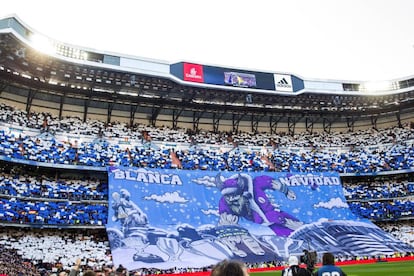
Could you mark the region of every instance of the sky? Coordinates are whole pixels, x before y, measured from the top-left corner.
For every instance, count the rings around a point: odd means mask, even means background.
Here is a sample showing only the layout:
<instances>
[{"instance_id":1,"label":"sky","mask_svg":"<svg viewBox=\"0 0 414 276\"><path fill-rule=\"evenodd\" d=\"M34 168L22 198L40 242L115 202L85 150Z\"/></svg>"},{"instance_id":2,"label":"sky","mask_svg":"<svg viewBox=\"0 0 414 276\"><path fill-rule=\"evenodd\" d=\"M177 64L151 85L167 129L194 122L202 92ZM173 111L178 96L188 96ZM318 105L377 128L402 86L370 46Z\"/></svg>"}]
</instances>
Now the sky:
<instances>
[{"instance_id":1,"label":"sky","mask_svg":"<svg viewBox=\"0 0 414 276\"><path fill-rule=\"evenodd\" d=\"M414 1L410 0L244 0L153 0L149 1L129 0L73 0L69 1L43 0L14 0L2 2L0 10L0 17L16 15L33 30L59 41L96 50L163 61L171 63L181 61L266 72L287 73L308 79L376 81L404 78L414 75Z\"/></svg>"}]
</instances>

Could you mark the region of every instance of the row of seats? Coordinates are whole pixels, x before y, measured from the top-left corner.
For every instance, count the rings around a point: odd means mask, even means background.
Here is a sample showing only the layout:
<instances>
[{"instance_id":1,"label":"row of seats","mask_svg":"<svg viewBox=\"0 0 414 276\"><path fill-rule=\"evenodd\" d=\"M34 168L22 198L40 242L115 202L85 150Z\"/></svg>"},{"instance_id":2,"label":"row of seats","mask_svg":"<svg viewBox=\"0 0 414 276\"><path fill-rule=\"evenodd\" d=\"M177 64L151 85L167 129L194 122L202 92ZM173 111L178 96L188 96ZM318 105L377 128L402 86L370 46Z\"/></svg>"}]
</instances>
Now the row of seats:
<instances>
[{"instance_id":1,"label":"row of seats","mask_svg":"<svg viewBox=\"0 0 414 276\"><path fill-rule=\"evenodd\" d=\"M385 201L375 201L353 202L349 202L348 205L352 212L360 217L362 217L377 221L388 220L397 220L403 218L410 218L414 217L414 203L409 196L408 198Z\"/></svg>"},{"instance_id":2,"label":"row of seats","mask_svg":"<svg viewBox=\"0 0 414 276\"><path fill-rule=\"evenodd\" d=\"M23 229L9 228L2 228L0 236L0 250L13 249L17 255L6 261L9 262L18 256L38 268L47 268L51 266L64 270L69 270L74 264L79 257L82 261L82 265L86 265L93 268L99 268L112 265L109 243L104 230L67 230L37 229L21 228ZM18 275L17 273L11 275Z\"/></svg>"},{"instance_id":3,"label":"row of seats","mask_svg":"<svg viewBox=\"0 0 414 276\"><path fill-rule=\"evenodd\" d=\"M12 175L4 172L0 174L0 195L7 195L12 197L52 199L62 199L71 201L92 200L108 200L108 184L105 182L102 183L95 180L71 179L59 179L53 180L46 177L36 177L25 174L14 174Z\"/></svg>"},{"instance_id":4,"label":"row of seats","mask_svg":"<svg viewBox=\"0 0 414 276\"><path fill-rule=\"evenodd\" d=\"M52 114L45 112L38 113L34 112L28 113L24 110L18 109L0 102L0 121L26 128L48 131L56 134L60 133L76 135L83 135L107 138L119 138L133 140L148 140L168 142L184 143L193 144L232 145L235 143L239 146L264 146L268 145L282 147L325 147L338 146L342 147L359 146L367 146L387 144L391 144L397 141L404 141L413 139L413 134L406 124L404 128L397 127L379 130L372 129L358 130L354 132L342 133L298 133L292 136L285 133L256 133L254 134L240 131L236 132L213 132L200 130L196 133L186 129L173 129L166 127L155 127L139 124L128 126L127 124L118 122L108 123L96 120L89 119L85 122L78 117L65 117L60 119Z\"/></svg>"},{"instance_id":5,"label":"row of seats","mask_svg":"<svg viewBox=\"0 0 414 276\"><path fill-rule=\"evenodd\" d=\"M63 142L53 136L24 136L16 137L13 133L0 129L0 154L5 158L10 158L58 164L70 164L100 167L114 165L168 169L172 168L212 170L245 171L275 171L308 172L335 171L342 173L375 173L381 171L405 170L414 167L414 148L412 143L404 147L395 145L382 150L372 150L368 147L346 152L346 151L327 149L302 149L300 153L278 148L271 150L266 149L266 153L242 149L237 147L225 152L218 150L208 150L196 147L184 149L164 149L157 147L146 147L142 145L131 145L125 149L119 144L112 144L105 141L84 142L76 145Z\"/></svg>"},{"instance_id":6,"label":"row of seats","mask_svg":"<svg viewBox=\"0 0 414 276\"><path fill-rule=\"evenodd\" d=\"M171 168L213 170L246 171L286 171L299 172L336 171L340 173L373 173L381 171L400 170L408 169L414 166L414 130L407 126L380 130L373 129L349 133L336 133L332 134L322 133L287 135L262 133L258 134L221 132L217 133L201 131L194 133L181 129L158 128L139 125L130 127L120 123L107 124L94 120L83 122L76 118L59 119L47 113L28 113L0 103L0 121L5 122L0 129L0 153L3 157L59 164L70 164L100 167L111 165L116 165L170 169ZM69 139L70 134L77 138Z\"/></svg>"},{"instance_id":7,"label":"row of seats","mask_svg":"<svg viewBox=\"0 0 414 276\"><path fill-rule=\"evenodd\" d=\"M344 194L347 200L351 201L358 200L366 200L373 201L371 200L390 199L397 198L401 197L414 196L414 183L409 181L404 180L404 181L399 180L394 182L390 181L373 181L370 183L363 182L358 184L359 185L345 183L344 189Z\"/></svg>"}]
</instances>

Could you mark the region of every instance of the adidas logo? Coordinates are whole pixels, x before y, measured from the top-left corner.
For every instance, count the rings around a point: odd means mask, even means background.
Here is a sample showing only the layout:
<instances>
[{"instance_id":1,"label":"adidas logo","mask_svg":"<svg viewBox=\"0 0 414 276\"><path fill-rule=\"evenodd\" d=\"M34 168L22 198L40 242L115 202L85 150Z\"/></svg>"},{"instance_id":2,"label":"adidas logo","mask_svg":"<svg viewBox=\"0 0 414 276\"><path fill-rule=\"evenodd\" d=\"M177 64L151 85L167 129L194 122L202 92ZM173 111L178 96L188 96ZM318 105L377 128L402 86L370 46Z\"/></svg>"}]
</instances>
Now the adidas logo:
<instances>
[{"instance_id":1,"label":"adidas logo","mask_svg":"<svg viewBox=\"0 0 414 276\"><path fill-rule=\"evenodd\" d=\"M282 78L278 83L277 81L277 86L280 87L291 88L291 86L285 78Z\"/></svg>"},{"instance_id":2,"label":"adidas logo","mask_svg":"<svg viewBox=\"0 0 414 276\"><path fill-rule=\"evenodd\" d=\"M283 86L283 84L287 85L288 83L285 78L282 78L278 83L278 84L282 84Z\"/></svg>"}]
</instances>

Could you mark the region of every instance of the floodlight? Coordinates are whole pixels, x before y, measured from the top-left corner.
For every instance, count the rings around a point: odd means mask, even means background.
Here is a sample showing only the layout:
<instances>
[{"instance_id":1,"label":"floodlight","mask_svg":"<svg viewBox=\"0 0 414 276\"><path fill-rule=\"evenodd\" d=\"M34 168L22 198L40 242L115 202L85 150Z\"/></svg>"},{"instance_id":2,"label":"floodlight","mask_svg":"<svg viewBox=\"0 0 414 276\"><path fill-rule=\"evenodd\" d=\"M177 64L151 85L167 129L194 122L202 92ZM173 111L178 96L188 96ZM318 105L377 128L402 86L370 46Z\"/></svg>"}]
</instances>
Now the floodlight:
<instances>
[{"instance_id":1,"label":"floodlight","mask_svg":"<svg viewBox=\"0 0 414 276\"><path fill-rule=\"evenodd\" d=\"M45 53L46 54L53 54L55 53L55 49L53 43L53 41L46 37L39 34L33 33L29 38L29 39L32 43L34 48L41 52Z\"/></svg>"},{"instance_id":2,"label":"floodlight","mask_svg":"<svg viewBox=\"0 0 414 276\"><path fill-rule=\"evenodd\" d=\"M361 90L368 92L374 92L390 90L391 88L391 83L388 81L379 81L377 82L367 82L362 84L361 86Z\"/></svg>"}]
</instances>

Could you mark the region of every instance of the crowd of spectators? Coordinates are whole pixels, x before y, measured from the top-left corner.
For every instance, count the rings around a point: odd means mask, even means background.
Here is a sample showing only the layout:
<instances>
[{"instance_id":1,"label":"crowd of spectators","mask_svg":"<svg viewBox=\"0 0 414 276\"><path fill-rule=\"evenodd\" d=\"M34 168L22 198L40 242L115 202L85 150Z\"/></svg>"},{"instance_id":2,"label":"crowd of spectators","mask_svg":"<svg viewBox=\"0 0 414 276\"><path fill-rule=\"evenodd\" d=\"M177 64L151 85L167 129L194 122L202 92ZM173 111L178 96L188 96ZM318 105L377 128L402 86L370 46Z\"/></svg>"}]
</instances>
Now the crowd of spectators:
<instances>
[{"instance_id":1,"label":"crowd of spectators","mask_svg":"<svg viewBox=\"0 0 414 276\"><path fill-rule=\"evenodd\" d=\"M42 174L29 173L25 171L26 166L22 167L14 166L8 166L6 162L0 162L0 194L4 195L8 195L12 197L18 196L24 198L37 198L54 199L74 201L106 201L108 198L108 185L106 179L88 178L80 178L77 174L73 174L65 178Z\"/></svg>"},{"instance_id":2,"label":"crowd of spectators","mask_svg":"<svg viewBox=\"0 0 414 276\"><path fill-rule=\"evenodd\" d=\"M346 183L346 186L344 188L344 194L347 200L352 201L358 201L385 200L389 199L405 197L414 195L414 181L402 180L397 180L390 177L384 181L377 181L379 180L369 182L365 181L359 182L358 184L352 183Z\"/></svg>"},{"instance_id":3,"label":"crowd of spectators","mask_svg":"<svg viewBox=\"0 0 414 276\"><path fill-rule=\"evenodd\" d=\"M4 275L29 276L36 276L40 275L40 272L34 265L31 261L24 260L17 250L12 248L8 248L0 244L0 275Z\"/></svg>"},{"instance_id":4,"label":"crowd of spectators","mask_svg":"<svg viewBox=\"0 0 414 276\"><path fill-rule=\"evenodd\" d=\"M401 175L384 177L356 178L348 183L343 178L343 188L345 197L352 212L361 217L367 218L373 221L395 220L411 218L414 217L414 201L412 200L414 196L414 181L411 180L413 174L405 174Z\"/></svg>"},{"instance_id":5,"label":"crowd of spectators","mask_svg":"<svg viewBox=\"0 0 414 276\"><path fill-rule=\"evenodd\" d=\"M387 232L391 234L396 238L408 244L411 244L414 248L414 220L412 219L406 219L408 220L396 221L379 221L375 222L375 224Z\"/></svg>"},{"instance_id":6,"label":"crowd of spectators","mask_svg":"<svg viewBox=\"0 0 414 276\"><path fill-rule=\"evenodd\" d=\"M351 173L358 174L409 169L414 166L414 129L407 127L378 130L371 129L354 133L312 134L305 133L292 136L276 134L217 133L201 131L190 135L189 131L143 126L128 127L124 124L105 124L94 121L83 122L75 118L61 120L42 113L27 114L1 105L0 112L3 124L0 128L0 157L58 164L69 164L101 167L116 165L167 169L171 168L238 171L276 171L309 172L334 171L341 173Z\"/></svg>"},{"instance_id":7,"label":"crowd of spectators","mask_svg":"<svg viewBox=\"0 0 414 276\"><path fill-rule=\"evenodd\" d=\"M377 201L355 202L349 202L348 205L352 212L360 217L362 217L378 221L385 220L397 220L404 217L407 218L413 218L414 202L411 198L406 198L401 200L400 199L385 201Z\"/></svg>"},{"instance_id":8,"label":"crowd of spectators","mask_svg":"<svg viewBox=\"0 0 414 276\"><path fill-rule=\"evenodd\" d=\"M102 269L106 267L112 267L112 262L109 245L104 230L82 230L68 229L64 231L57 229L23 228L15 228L2 228L0 236L0 250L3 254L0 257L0 262L2 266L0 272L3 273L9 271L9 275L18 275L18 273L11 273L10 270L30 270L38 273L45 272L52 272L69 271L78 259L82 260L82 264L85 268L90 268L94 270ZM21 275L39 275L25 272ZM24 264L23 268L20 264Z\"/></svg>"},{"instance_id":9,"label":"crowd of spectators","mask_svg":"<svg viewBox=\"0 0 414 276\"><path fill-rule=\"evenodd\" d=\"M414 130L407 126L380 130L371 129L352 133L303 133L292 136L266 133L257 134L201 131L197 133L181 129L177 130L139 125L131 127L121 123L108 124L91 120L84 122L78 118L59 119L47 113L29 113L0 103L0 156L3 160L0 176L0 223L26 224L30 225L103 226L107 219L108 184L102 178L42 174L25 171L22 167L7 165L11 161L25 160L70 165L82 165L101 168L110 165L134 166L138 167L241 171L292 171L297 172L336 171L343 174L360 174L387 171L408 170L414 166ZM105 235L101 231L87 236L79 232L69 234L65 231L37 230L29 227L23 229L5 228L0 239L0 272L16 273L4 259L8 257L20 263L26 263L18 270L24 270L23 275L38 275L42 270L55 271L67 270L82 253L85 266L97 270L111 266L109 247ZM401 219L412 218L414 186L414 181L384 177L385 181L372 179L348 182L344 181L344 192L351 210L358 215L372 220L401 240L414 245L413 224ZM275 265L279 264L251 264L251 266ZM142 270L141 276L152 272ZM78 252L72 245L82 250Z\"/></svg>"},{"instance_id":10,"label":"crowd of spectators","mask_svg":"<svg viewBox=\"0 0 414 276\"><path fill-rule=\"evenodd\" d=\"M178 143L217 145L230 145L247 146L249 147L261 145L273 144L280 147L306 148L315 145L322 147L330 147L337 146L346 148L351 147L380 145L411 140L414 138L414 133L406 128L396 127L380 130L370 129L344 133L298 133L294 135L286 135L283 133L258 133L254 134L246 132L230 133L232 132L214 132L202 130L196 132L185 129L173 129L166 127L154 127L146 125L138 124L130 126L125 123L116 122L108 123L101 121L90 119L84 121L78 117L69 117L59 118L49 113L45 112L38 113L34 112L28 113L24 110L17 109L0 102L0 122L4 122L11 125L42 131L46 131L53 134L63 133L67 135L92 136L98 137L127 139L133 141L147 140L149 133L151 139L155 141Z\"/></svg>"},{"instance_id":11,"label":"crowd of spectators","mask_svg":"<svg viewBox=\"0 0 414 276\"><path fill-rule=\"evenodd\" d=\"M35 225L95 225L104 226L107 220L107 214L108 184L104 181L92 178L83 178L74 174L65 178L44 174L33 173L29 174L25 169L17 166L11 166L6 162L1 162L0 177L0 221L10 223L18 224L25 223Z\"/></svg>"}]
</instances>

